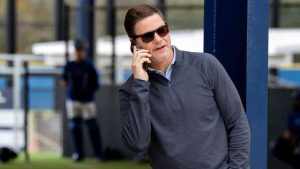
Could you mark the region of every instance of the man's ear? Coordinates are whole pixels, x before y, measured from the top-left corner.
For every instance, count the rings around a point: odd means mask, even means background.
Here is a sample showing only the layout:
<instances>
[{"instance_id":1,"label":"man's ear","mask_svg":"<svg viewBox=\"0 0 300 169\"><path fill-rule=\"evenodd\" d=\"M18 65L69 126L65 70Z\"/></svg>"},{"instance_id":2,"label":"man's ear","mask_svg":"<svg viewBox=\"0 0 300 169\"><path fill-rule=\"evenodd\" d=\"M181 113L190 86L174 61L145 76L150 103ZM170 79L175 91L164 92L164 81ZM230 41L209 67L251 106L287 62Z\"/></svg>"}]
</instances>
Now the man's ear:
<instances>
[{"instance_id":1,"label":"man's ear","mask_svg":"<svg viewBox=\"0 0 300 169\"><path fill-rule=\"evenodd\" d=\"M136 46L137 45L133 39L131 38L130 37L130 41L131 45L130 43L130 49L133 54L133 46Z\"/></svg>"}]
</instances>

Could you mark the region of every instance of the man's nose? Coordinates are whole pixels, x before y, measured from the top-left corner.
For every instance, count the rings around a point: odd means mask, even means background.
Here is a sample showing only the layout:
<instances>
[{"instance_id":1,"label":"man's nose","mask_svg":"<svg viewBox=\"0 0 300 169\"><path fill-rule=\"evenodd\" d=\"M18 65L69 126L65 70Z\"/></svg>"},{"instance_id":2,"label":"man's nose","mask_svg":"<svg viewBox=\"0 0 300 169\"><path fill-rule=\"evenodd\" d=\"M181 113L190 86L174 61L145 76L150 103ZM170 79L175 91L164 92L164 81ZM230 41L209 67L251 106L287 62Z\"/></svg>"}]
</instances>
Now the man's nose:
<instances>
[{"instance_id":1,"label":"man's nose","mask_svg":"<svg viewBox=\"0 0 300 169\"><path fill-rule=\"evenodd\" d=\"M154 36L154 41L156 42L160 42L162 39L155 31Z\"/></svg>"}]
</instances>

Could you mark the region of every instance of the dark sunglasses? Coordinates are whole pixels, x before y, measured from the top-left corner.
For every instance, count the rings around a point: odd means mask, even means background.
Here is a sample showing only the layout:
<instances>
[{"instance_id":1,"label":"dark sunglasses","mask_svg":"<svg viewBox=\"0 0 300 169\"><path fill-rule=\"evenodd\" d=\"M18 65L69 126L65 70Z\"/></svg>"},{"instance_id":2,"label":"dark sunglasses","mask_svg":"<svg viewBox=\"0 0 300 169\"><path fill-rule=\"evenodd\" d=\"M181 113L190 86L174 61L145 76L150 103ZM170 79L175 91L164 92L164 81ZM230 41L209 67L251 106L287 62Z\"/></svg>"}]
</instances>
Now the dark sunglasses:
<instances>
[{"instance_id":1,"label":"dark sunglasses","mask_svg":"<svg viewBox=\"0 0 300 169\"><path fill-rule=\"evenodd\" d=\"M155 32L156 33L161 37L162 37L166 36L169 32L168 25L166 24L153 31L145 33L141 35L134 35L133 38L135 39L141 37L141 38L144 43L148 43L152 41L153 41L154 37Z\"/></svg>"}]
</instances>

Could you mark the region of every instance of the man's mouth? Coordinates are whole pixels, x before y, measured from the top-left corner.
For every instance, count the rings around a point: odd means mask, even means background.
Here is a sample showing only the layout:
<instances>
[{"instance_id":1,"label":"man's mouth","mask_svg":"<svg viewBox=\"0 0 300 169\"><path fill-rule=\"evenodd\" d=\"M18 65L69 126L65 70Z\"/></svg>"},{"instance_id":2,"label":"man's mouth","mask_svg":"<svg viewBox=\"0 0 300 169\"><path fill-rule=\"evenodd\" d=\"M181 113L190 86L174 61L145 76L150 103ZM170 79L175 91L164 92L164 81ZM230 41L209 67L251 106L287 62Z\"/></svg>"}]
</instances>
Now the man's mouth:
<instances>
[{"instance_id":1,"label":"man's mouth","mask_svg":"<svg viewBox=\"0 0 300 169\"><path fill-rule=\"evenodd\" d=\"M156 51L163 49L166 45L163 45L159 47L154 49Z\"/></svg>"}]
</instances>

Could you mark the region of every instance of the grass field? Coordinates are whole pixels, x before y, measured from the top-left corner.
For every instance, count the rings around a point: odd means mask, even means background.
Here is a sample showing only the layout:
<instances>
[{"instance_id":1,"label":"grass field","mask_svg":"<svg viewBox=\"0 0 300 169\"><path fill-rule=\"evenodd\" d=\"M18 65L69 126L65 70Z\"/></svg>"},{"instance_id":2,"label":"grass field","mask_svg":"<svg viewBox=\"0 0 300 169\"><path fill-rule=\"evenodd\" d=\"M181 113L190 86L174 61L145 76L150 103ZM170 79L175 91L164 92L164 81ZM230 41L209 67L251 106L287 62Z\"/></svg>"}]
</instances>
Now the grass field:
<instances>
[{"instance_id":1,"label":"grass field","mask_svg":"<svg viewBox=\"0 0 300 169\"><path fill-rule=\"evenodd\" d=\"M19 155L19 156L16 160L9 162L11 163L4 164L0 163L0 169L151 169L151 167L147 164L137 164L133 162L129 161L117 161L99 162L95 160L91 159L87 159L80 163L76 163L72 161L68 158L63 158L60 154L50 153L33 153L35 154L30 154L30 163L26 163L23 155Z\"/></svg>"}]
</instances>

